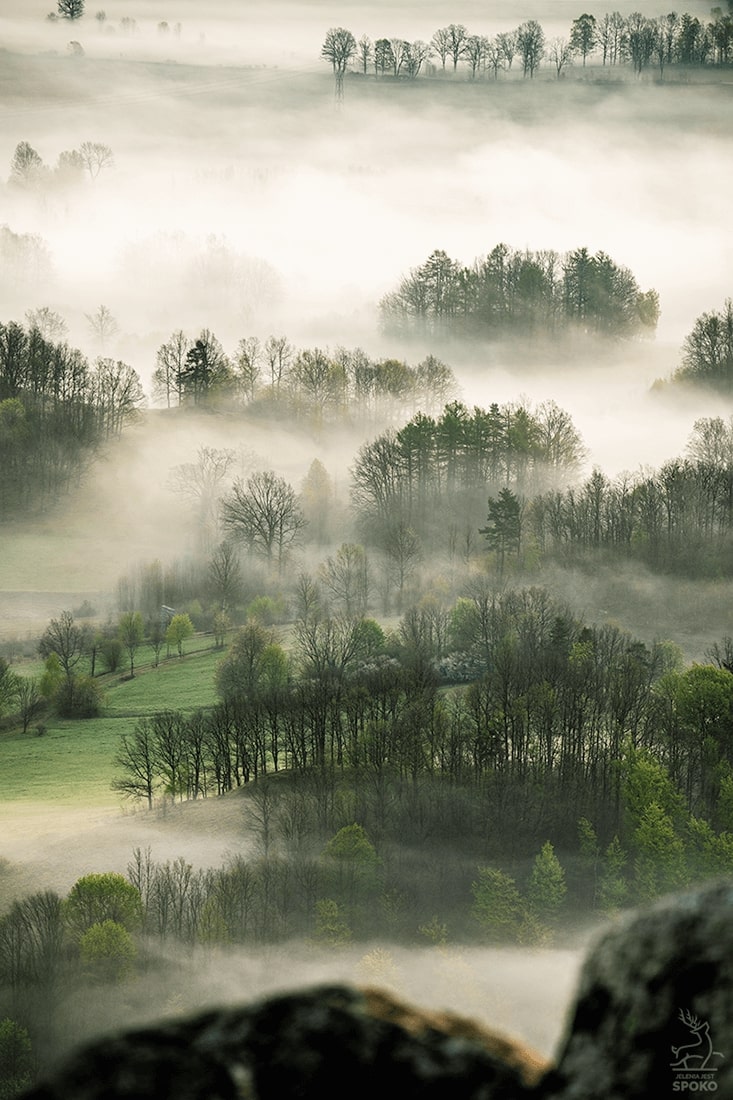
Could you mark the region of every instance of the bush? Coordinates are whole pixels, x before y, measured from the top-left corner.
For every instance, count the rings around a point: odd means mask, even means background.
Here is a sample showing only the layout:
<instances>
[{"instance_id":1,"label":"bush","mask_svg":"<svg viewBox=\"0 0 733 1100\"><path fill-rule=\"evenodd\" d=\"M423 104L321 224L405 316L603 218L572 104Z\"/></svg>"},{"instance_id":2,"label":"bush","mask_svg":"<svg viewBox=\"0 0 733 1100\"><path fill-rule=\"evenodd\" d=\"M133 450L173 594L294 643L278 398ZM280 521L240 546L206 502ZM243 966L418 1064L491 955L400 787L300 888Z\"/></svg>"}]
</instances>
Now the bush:
<instances>
[{"instance_id":1,"label":"bush","mask_svg":"<svg viewBox=\"0 0 733 1100\"><path fill-rule=\"evenodd\" d=\"M79 943L80 956L88 975L100 981L107 982L118 981L128 975L137 952L132 936L122 925L112 920L107 920L91 926L81 937Z\"/></svg>"},{"instance_id":2,"label":"bush","mask_svg":"<svg viewBox=\"0 0 733 1100\"><path fill-rule=\"evenodd\" d=\"M94 679L87 675L78 675L69 680L64 679L59 685L53 699L54 706L59 716L66 718L91 718L99 715L102 705L102 696L98 685Z\"/></svg>"}]
</instances>

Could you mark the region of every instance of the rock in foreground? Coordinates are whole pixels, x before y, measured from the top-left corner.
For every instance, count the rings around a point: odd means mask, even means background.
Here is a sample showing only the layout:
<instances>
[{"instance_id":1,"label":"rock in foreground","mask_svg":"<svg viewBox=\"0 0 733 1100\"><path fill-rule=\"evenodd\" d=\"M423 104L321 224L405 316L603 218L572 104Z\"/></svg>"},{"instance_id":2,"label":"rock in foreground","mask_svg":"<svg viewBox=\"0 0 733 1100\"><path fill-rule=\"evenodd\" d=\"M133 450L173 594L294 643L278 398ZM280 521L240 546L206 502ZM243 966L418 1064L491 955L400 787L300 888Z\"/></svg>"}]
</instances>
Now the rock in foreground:
<instances>
[{"instance_id":1,"label":"rock in foreground","mask_svg":"<svg viewBox=\"0 0 733 1100\"><path fill-rule=\"evenodd\" d=\"M733 885L727 883L672 897L623 919L599 940L583 968L577 997L556 1067L550 1067L539 1055L472 1022L446 1013L431 1013L403 1004L383 992L334 986L318 987L98 1041L75 1055L55 1076L24 1095L26 1100L229 1100L320 1100L333 1095L366 1100L394 1094L402 1100L631 1100L657 1094L713 1092L733 1100Z\"/></svg>"}]
</instances>

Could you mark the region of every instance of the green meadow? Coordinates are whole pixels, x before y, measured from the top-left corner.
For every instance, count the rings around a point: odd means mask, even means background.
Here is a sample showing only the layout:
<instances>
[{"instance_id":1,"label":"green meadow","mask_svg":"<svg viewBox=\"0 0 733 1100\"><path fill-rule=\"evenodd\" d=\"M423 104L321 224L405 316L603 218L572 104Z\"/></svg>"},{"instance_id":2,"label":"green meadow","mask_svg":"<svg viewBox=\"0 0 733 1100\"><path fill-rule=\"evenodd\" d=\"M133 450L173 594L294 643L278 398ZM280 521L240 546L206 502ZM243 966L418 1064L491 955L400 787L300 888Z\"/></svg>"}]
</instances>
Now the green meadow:
<instances>
[{"instance_id":1,"label":"green meadow","mask_svg":"<svg viewBox=\"0 0 733 1100\"><path fill-rule=\"evenodd\" d=\"M164 709L193 710L216 703L214 676L223 651L211 648L164 660L157 668L141 667L132 680L124 679L125 673L99 678L104 697L103 714L97 718L82 720L67 720L45 715L24 734L17 729L0 734L0 801L43 801L66 805L117 805L120 797L109 787L115 774L113 762L123 735L132 731L138 719ZM39 734L37 724L45 731Z\"/></svg>"}]
</instances>

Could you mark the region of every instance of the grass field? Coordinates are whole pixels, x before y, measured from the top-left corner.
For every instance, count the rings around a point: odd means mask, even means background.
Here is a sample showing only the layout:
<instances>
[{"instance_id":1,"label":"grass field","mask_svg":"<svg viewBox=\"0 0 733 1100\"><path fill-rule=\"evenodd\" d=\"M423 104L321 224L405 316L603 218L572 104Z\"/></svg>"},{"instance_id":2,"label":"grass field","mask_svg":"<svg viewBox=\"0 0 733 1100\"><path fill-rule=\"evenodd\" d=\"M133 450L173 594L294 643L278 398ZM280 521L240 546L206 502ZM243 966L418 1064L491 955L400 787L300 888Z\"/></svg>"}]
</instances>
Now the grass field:
<instances>
[{"instance_id":1,"label":"grass field","mask_svg":"<svg viewBox=\"0 0 733 1100\"><path fill-rule=\"evenodd\" d=\"M109 788L115 773L113 763L122 735L133 730L138 718L165 709L189 710L213 705L216 701L214 673L223 651L209 648L163 662L157 669L141 668L132 680L121 679L120 674L99 679L104 694L104 708L102 717L80 721L64 720L52 716L44 719L45 733L13 731L0 735L0 800L44 802L67 805L119 805L119 796Z\"/></svg>"}]
</instances>

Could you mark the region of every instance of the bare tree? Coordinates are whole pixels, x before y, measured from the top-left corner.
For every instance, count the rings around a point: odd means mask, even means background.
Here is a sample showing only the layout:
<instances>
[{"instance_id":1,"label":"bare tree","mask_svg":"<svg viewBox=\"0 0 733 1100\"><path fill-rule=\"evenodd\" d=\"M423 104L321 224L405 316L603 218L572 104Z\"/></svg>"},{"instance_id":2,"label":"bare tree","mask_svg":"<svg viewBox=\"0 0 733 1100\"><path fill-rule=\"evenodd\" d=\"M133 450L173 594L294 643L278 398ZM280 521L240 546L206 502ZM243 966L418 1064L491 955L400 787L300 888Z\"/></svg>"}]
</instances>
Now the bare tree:
<instances>
[{"instance_id":1,"label":"bare tree","mask_svg":"<svg viewBox=\"0 0 733 1100\"><path fill-rule=\"evenodd\" d=\"M208 545L216 525L219 511L220 489L223 481L236 461L236 453L230 449L217 449L205 446L199 448L195 462L185 463L171 469L167 485L169 490L185 498L194 505L200 538L203 545Z\"/></svg>"},{"instance_id":2,"label":"bare tree","mask_svg":"<svg viewBox=\"0 0 733 1100\"><path fill-rule=\"evenodd\" d=\"M224 610L234 607L240 597L242 588L242 579L240 563L235 549L230 541L224 540L214 551L209 561L208 567L209 581L219 607Z\"/></svg>"},{"instance_id":3,"label":"bare tree","mask_svg":"<svg viewBox=\"0 0 733 1100\"><path fill-rule=\"evenodd\" d=\"M398 78L402 70L407 64L409 60L410 48L410 43L403 39L397 38L391 38L390 43L392 57L393 75Z\"/></svg>"},{"instance_id":4,"label":"bare tree","mask_svg":"<svg viewBox=\"0 0 733 1100\"><path fill-rule=\"evenodd\" d=\"M252 401L255 396L261 373L260 363L262 358L263 351L260 341L257 337L241 338L238 344L234 363L237 380L247 400Z\"/></svg>"},{"instance_id":5,"label":"bare tree","mask_svg":"<svg viewBox=\"0 0 733 1100\"><path fill-rule=\"evenodd\" d=\"M448 52L452 59L454 72L456 71L458 62L466 53L468 34L466 27L461 24L451 24L447 27L449 47Z\"/></svg>"},{"instance_id":6,"label":"bare tree","mask_svg":"<svg viewBox=\"0 0 733 1100\"><path fill-rule=\"evenodd\" d=\"M343 97L343 79L350 60L357 54L357 43L352 33L344 28L331 28L327 33L321 52L321 58L331 63L336 83L336 97L339 102Z\"/></svg>"},{"instance_id":7,"label":"bare tree","mask_svg":"<svg viewBox=\"0 0 733 1100\"><path fill-rule=\"evenodd\" d=\"M269 564L277 563L278 570L282 569L286 554L306 524L297 496L290 485L272 471L263 471L252 474L244 484L241 480L235 481L231 492L222 502L222 525L233 535L243 540L250 550L264 557Z\"/></svg>"},{"instance_id":8,"label":"bare tree","mask_svg":"<svg viewBox=\"0 0 733 1100\"><path fill-rule=\"evenodd\" d=\"M132 734L122 736L120 748L113 764L123 773L114 779L111 786L124 796L135 800L144 799L147 803L148 809L152 809L154 796L159 782L153 727L150 719L142 717L137 724Z\"/></svg>"},{"instance_id":9,"label":"bare tree","mask_svg":"<svg viewBox=\"0 0 733 1100\"><path fill-rule=\"evenodd\" d=\"M471 70L471 78L475 79L477 71L484 67L487 59L489 44L489 40L486 36L471 35L466 38L464 49L464 55L467 60Z\"/></svg>"},{"instance_id":10,"label":"bare tree","mask_svg":"<svg viewBox=\"0 0 733 1100\"><path fill-rule=\"evenodd\" d=\"M519 27L516 32L516 48L522 60L524 76L533 77L544 54L545 38L542 28L536 20L528 20Z\"/></svg>"},{"instance_id":11,"label":"bare tree","mask_svg":"<svg viewBox=\"0 0 733 1100\"><path fill-rule=\"evenodd\" d=\"M340 606L347 617L362 616L366 613L369 591L369 570L367 557L362 545L344 542L334 557L329 557L321 568L320 577L324 586Z\"/></svg>"},{"instance_id":12,"label":"bare tree","mask_svg":"<svg viewBox=\"0 0 733 1100\"><path fill-rule=\"evenodd\" d=\"M363 72L366 76L369 62L371 61L373 53L373 46L370 38L366 35L362 35L357 44L357 55L363 67Z\"/></svg>"},{"instance_id":13,"label":"bare tree","mask_svg":"<svg viewBox=\"0 0 733 1100\"><path fill-rule=\"evenodd\" d=\"M552 39L549 43L548 52L549 59L555 66L557 78L561 78L563 70L572 63L572 48L567 39L557 37Z\"/></svg>"},{"instance_id":14,"label":"bare tree","mask_svg":"<svg viewBox=\"0 0 733 1100\"><path fill-rule=\"evenodd\" d=\"M144 393L139 377L132 367L121 361L101 357L96 360L94 372L91 376L91 397L99 429L106 437L119 436L126 425L137 420L145 403Z\"/></svg>"},{"instance_id":15,"label":"bare tree","mask_svg":"<svg viewBox=\"0 0 733 1100\"><path fill-rule=\"evenodd\" d=\"M119 326L110 309L104 305L100 305L93 314L84 314L93 335L103 350L104 350L109 341L118 331Z\"/></svg>"},{"instance_id":16,"label":"bare tree","mask_svg":"<svg viewBox=\"0 0 733 1100\"><path fill-rule=\"evenodd\" d=\"M286 337L282 336L278 337L270 336L265 343L264 353L270 372L270 384L274 393L278 393L292 359L294 349L289 343Z\"/></svg>"},{"instance_id":17,"label":"bare tree","mask_svg":"<svg viewBox=\"0 0 733 1100\"><path fill-rule=\"evenodd\" d=\"M517 53L517 31L512 32L503 32L498 34L496 40L499 49L503 58L506 62L507 69L511 69L513 60Z\"/></svg>"},{"instance_id":18,"label":"bare tree","mask_svg":"<svg viewBox=\"0 0 733 1100\"><path fill-rule=\"evenodd\" d=\"M443 71L445 70L445 66L446 60L450 52L450 35L449 28L440 28L434 34L431 41L431 46L440 59Z\"/></svg>"},{"instance_id":19,"label":"bare tree","mask_svg":"<svg viewBox=\"0 0 733 1100\"><path fill-rule=\"evenodd\" d=\"M114 156L110 147L102 143L87 141L81 144L79 152L85 168L92 179L96 178L103 169L112 167L114 163Z\"/></svg>"},{"instance_id":20,"label":"bare tree","mask_svg":"<svg viewBox=\"0 0 733 1100\"><path fill-rule=\"evenodd\" d=\"M409 51L405 67L408 74L412 79L416 78L425 62L428 60L432 52L431 46L427 43L421 40L416 40L410 44Z\"/></svg>"},{"instance_id":21,"label":"bare tree","mask_svg":"<svg viewBox=\"0 0 733 1100\"><path fill-rule=\"evenodd\" d=\"M398 589L399 599L401 603L406 584L414 572L422 556L420 541L413 529L400 520L387 529L384 540L384 548L388 560L391 579Z\"/></svg>"},{"instance_id":22,"label":"bare tree","mask_svg":"<svg viewBox=\"0 0 733 1100\"><path fill-rule=\"evenodd\" d=\"M85 631L75 623L73 614L69 611L63 611L58 619L52 619L45 631L38 645L38 651L42 657L47 658L51 653L55 653L64 672L68 683L72 681L74 669L81 659L85 649L86 637Z\"/></svg>"},{"instance_id":23,"label":"bare tree","mask_svg":"<svg viewBox=\"0 0 733 1100\"><path fill-rule=\"evenodd\" d=\"M152 377L153 389L153 396L157 399L165 398L166 406L170 408L174 394L179 405L181 396L180 383L186 360L186 355L192 343L182 330L175 331L168 341L161 345L157 352L156 361L157 365Z\"/></svg>"},{"instance_id":24,"label":"bare tree","mask_svg":"<svg viewBox=\"0 0 733 1100\"><path fill-rule=\"evenodd\" d=\"M26 311L25 318L29 329L35 329L44 339L52 341L62 341L67 333L67 325L64 319L59 314L45 305L34 310L30 309Z\"/></svg>"},{"instance_id":25,"label":"bare tree","mask_svg":"<svg viewBox=\"0 0 733 1100\"><path fill-rule=\"evenodd\" d=\"M18 677L16 695L19 712L21 718L23 733L27 732L29 726L33 719L40 711L45 703L40 691L38 681L34 678Z\"/></svg>"},{"instance_id":26,"label":"bare tree","mask_svg":"<svg viewBox=\"0 0 733 1100\"><path fill-rule=\"evenodd\" d=\"M488 42L486 53L486 63L493 73L494 79L498 79L498 71L504 67L504 63L506 59L497 37Z\"/></svg>"}]
</instances>

